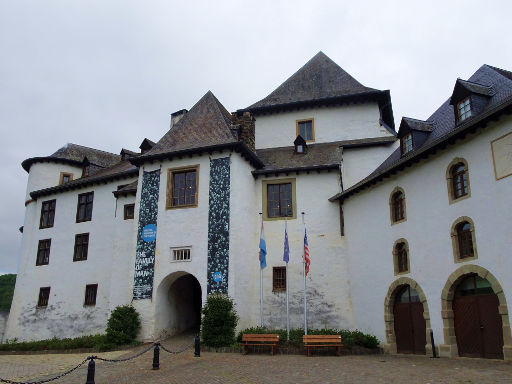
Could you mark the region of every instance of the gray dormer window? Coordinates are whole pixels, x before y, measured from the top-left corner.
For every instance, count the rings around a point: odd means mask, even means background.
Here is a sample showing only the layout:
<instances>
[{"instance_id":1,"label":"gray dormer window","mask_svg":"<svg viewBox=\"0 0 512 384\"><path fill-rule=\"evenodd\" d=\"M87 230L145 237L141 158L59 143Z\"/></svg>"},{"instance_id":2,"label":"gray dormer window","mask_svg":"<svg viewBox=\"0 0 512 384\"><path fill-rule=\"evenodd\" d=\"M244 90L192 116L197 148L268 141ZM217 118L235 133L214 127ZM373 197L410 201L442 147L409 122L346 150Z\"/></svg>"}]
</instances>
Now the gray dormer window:
<instances>
[{"instance_id":1,"label":"gray dormer window","mask_svg":"<svg viewBox=\"0 0 512 384\"><path fill-rule=\"evenodd\" d=\"M470 98L468 97L463 100L458 103L457 104L458 121L463 121L471 116L471 107Z\"/></svg>"},{"instance_id":2,"label":"gray dormer window","mask_svg":"<svg viewBox=\"0 0 512 384\"><path fill-rule=\"evenodd\" d=\"M404 155L412 150L413 148L412 134L410 133L408 133L408 134L402 137L401 140L401 151L402 155Z\"/></svg>"}]
</instances>

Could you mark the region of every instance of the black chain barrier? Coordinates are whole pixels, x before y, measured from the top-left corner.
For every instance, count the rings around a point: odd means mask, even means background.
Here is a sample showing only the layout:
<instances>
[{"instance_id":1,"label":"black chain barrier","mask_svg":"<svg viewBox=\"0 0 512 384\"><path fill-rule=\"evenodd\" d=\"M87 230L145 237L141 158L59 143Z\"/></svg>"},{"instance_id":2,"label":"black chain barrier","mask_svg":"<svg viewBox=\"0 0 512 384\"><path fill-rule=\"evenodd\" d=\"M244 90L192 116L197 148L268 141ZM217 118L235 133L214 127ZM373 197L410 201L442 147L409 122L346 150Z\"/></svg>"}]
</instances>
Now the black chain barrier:
<instances>
[{"instance_id":1,"label":"black chain barrier","mask_svg":"<svg viewBox=\"0 0 512 384\"><path fill-rule=\"evenodd\" d=\"M53 378L36 381L30 382L22 382L5 379L0 378L0 382L4 383L13 384L41 384L50 382L61 378L71 373L82 366L83 365L89 360L90 360L90 357L88 357L79 364L73 368L68 370Z\"/></svg>"},{"instance_id":2,"label":"black chain barrier","mask_svg":"<svg viewBox=\"0 0 512 384\"><path fill-rule=\"evenodd\" d=\"M199 357L198 353L199 343L197 336L192 343L177 351L172 351L166 348L158 342L154 343L142 351L130 357L118 359L109 359L93 355L88 357L76 366L52 378L37 381L25 382L0 378L0 383L13 384L42 384L54 381L72 373L73 372L84 365L89 360L86 384L95 384L95 364L94 360L117 363L118 362L123 362L135 359L146 353L152 349L154 350L153 367L154 370L159 369L159 352L160 348L173 355L183 353L194 345L196 346L195 356Z\"/></svg>"}]
</instances>

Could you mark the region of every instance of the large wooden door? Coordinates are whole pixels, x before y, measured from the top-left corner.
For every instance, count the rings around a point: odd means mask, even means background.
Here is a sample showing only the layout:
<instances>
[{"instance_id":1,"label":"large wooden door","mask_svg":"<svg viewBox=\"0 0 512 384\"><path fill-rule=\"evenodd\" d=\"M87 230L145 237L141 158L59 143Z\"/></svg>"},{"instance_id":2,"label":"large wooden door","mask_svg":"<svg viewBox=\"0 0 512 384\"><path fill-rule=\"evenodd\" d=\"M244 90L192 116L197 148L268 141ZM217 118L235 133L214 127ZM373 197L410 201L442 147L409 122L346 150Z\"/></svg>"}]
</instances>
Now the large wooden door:
<instances>
[{"instance_id":1,"label":"large wooden door","mask_svg":"<svg viewBox=\"0 0 512 384\"><path fill-rule=\"evenodd\" d=\"M487 281L472 274L461 283L457 289L453 304L455 333L457 340L457 344L460 356L467 357L492 358L503 359L503 344L502 321L498 311L499 301L495 293L490 293L490 285Z\"/></svg>"},{"instance_id":2,"label":"large wooden door","mask_svg":"<svg viewBox=\"0 0 512 384\"><path fill-rule=\"evenodd\" d=\"M398 353L425 354L426 334L426 324L423 315L423 304L419 302L419 299L415 290L406 286L397 294L394 306L394 327Z\"/></svg>"}]
</instances>

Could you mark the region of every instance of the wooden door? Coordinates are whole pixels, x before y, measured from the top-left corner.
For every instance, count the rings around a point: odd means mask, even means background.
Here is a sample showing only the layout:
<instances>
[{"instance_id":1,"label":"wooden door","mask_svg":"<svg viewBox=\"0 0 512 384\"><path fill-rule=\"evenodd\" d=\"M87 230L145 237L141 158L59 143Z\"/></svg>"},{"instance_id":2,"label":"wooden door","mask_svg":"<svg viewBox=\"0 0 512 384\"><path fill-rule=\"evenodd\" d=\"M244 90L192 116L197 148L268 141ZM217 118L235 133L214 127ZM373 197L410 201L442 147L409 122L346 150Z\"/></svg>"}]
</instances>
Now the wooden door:
<instances>
[{"instance_id":1,"label":"wooden door","mask_svg":"<svg viewBox=\"0 0 512 384\"><path fill-rule=\"evenodd\" d=\"M460 356L469 357L492 358L503 359L503 344L502 321L498 311L499 301L495 294L487 294L462 297L456 297L453 304L454 314L455 331Z\"/></svg>"},{"instance_id":2,"label":"wooden door","mask_svg":"<svg viewBox=\"0 0 512 384\"><path fill-rule=\"evenodd\" d=\"M417 293L408 286L397 296L397 301L394 306L394 327L398 353L422 354L426 353L425 347L426 341L426 323L423 314L423 304L417 300Z\"/></svg>"}]
</instances>

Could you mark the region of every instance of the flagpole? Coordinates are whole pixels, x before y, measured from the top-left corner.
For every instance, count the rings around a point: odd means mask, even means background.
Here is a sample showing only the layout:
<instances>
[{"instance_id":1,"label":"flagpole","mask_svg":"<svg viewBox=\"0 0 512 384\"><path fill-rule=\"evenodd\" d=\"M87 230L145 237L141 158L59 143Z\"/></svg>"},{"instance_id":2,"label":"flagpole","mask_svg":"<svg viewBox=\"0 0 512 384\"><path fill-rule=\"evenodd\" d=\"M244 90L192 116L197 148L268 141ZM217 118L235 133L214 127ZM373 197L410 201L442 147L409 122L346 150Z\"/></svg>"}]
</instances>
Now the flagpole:
<instances>
[{"instance_id":1,"label":"flagpole","mask_svg":"<svg viewBox=\"0 0 512 384\"><path fill-rule=\"evenodd\" d=\"M303 280L304 288L304 330L306 336L307 334L307 311L306 290L306 262L305 257L306 257L305 253L305 249L303 249L303 274L304 282ZM305 222L304 217L305 213L303 211L302 214L302 220L305 230Z\"/></svg>"},{"instance_id":2,"label":"flagpole","mask_svg":"<svg viewBox=\"0 0 512 384\"><path fill-rule=\"evenodd\" d=\"M286 313L287 333L287 341L289 341L290 328L289 323L289 280L288 265L288 261L286 261ZM285 237L287 233L287 220L285 216Z\"/></svg>"},{"instance_id":3,"label":"flagpole","mask_svg":"<svg viewBox=\"0 0 512 384\"><path fill-rule=\"evenodd\" d=\"M261 259L260 262L260 326L263 327L263 274L263 270L261 267ZM262 213L259 213L259 214L261 218L261 225L263 224ZM261 254L261 249L260 252Z\"/></svg>"}]
</instances>

